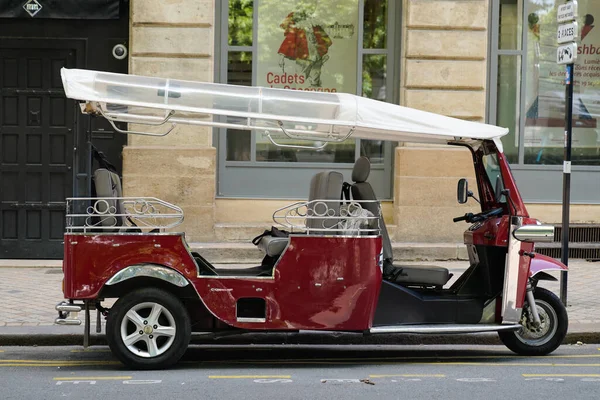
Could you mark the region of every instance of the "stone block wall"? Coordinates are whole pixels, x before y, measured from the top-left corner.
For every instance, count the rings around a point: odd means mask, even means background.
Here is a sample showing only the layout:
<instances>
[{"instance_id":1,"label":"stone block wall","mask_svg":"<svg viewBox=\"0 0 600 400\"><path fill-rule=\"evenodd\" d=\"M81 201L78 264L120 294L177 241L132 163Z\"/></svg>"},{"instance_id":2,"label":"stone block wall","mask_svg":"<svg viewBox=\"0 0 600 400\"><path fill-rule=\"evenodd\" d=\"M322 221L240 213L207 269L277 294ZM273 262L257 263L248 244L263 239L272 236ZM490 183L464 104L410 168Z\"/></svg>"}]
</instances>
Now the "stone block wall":
<instances>
[{"instance_id":1,"label":"stone block wall","mask_svg":"<svg viewBox=\"0 0 600 400\"><path fill-rule=\"evenodd\" d=\"M185 214L185 223L176 230L185 231L188 241L214 241L216 167L216 151L212 144L212 130L205 127L179 126L166 137L156 138L129 134L128 143L123 152L124 192L126 196L154 196L181 206ZM213 81L214 71L214 0L132 0L130 7L130 73L134 74L186 80ZM147 131L148 127L130 124L129 129ZM151 130L161 131L164 127Z\"/></svg>"},{"instance_id":2,"label":"stone block wall","mask_svg":"<svg viewBox=\"0 0 600 400\"><path fill-rule=\"evenodd\" d=\"M406 106L462 119L481 122L485 122L486 102L488 25L489 0L404 0L403 6L401 103ZM470 154L467 149L402 145L396 151L394 203L396 231L393 237L398 242L461 242L465 224L454 224L451 219L477 207L472 199L467 205L458 205L456 199L456 185L459 178L468 178L476 194L473 168Z\"/></svg>"}]
</instances>

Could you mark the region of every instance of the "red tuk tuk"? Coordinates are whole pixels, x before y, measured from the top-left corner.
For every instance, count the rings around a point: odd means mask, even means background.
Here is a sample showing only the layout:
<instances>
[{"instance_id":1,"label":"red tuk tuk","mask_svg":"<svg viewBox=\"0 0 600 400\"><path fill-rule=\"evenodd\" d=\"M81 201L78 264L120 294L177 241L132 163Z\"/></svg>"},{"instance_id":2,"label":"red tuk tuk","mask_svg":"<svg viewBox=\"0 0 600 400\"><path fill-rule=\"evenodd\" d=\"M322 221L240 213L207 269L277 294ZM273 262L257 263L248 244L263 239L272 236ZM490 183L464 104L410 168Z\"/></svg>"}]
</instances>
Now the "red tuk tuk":
<instances>
[{"instance_id":1,"label":"red tuk tuk","mask_svg":"<svg viewBox=\"0 0 600 400\"><path fill-rule=\"evenodd\" d=\"M106 338L113 353L130 368L166 368L177 362L187 349L192 331L221 335L254 331L268 332L329 331L355 332L369 335L391 333L427 334L497 332L505 345L520 355L544 355L556 350L566 335L568 320L565 307L553 293L537 286L540 280L555 280L547 271L568 269L555 259L534 253L534 242L552 240L554 228L529 217L503 152L500 137L508 132L503 128L459 120L347 94L307 92L193 82L91 71L63 69L62 76L67 96L80 101L83 112L104 117L114 125L116 121L168 127L164 133L121 131L130 134L166 135L178 124L204 125L262 131L276 145L316 149L352 136L360 138L463 146L471 151L479 196L480 210L453 219L469 223L463 238L469 254L469 268L449 287L450 272L443 267L401 265L393 261L391 244L378 201L368 181L370 163L364 156L356 162L350 184L337 171L320 171L307 186L308 199L274 211L273 220L285 233L274 229L255 240L266 255L262 265L243 269L219 269L188 247L184 234L171 231L184 219L181 208L155 198L123 198L118 175L104 167L95 171L96 198L67 198L67 218L64 239L64 301L57 305L59 325L81 325L71 312L85 311L85 340L89 339L90 309L106 315ZM458 202L464 203L474 195L463 178L458 183ZM104 301L116 298L110 309Z\"/></svg>"}]
</instances>

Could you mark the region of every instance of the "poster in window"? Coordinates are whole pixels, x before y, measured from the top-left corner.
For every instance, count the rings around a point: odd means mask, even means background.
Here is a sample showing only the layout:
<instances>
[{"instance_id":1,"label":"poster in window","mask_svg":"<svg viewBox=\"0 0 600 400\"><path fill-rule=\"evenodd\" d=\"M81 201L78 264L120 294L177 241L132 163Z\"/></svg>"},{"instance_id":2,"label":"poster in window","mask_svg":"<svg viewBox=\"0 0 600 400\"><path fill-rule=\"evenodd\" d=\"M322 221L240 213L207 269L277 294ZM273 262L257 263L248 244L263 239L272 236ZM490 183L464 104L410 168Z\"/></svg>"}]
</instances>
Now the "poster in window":
<instances>
[{"instance_id":1,"label":"poster in window","mask_svg":"<svg viewBox=\"0 0 600 400\"><path fill-rule=\"evenodd\" d=\"M358 0L292 0L288 1L272 0L258 0L258 25L257 76L256 85L261 86L297 90L356 93L357 87L358 25Z\"/></svg>"}]
</instances>

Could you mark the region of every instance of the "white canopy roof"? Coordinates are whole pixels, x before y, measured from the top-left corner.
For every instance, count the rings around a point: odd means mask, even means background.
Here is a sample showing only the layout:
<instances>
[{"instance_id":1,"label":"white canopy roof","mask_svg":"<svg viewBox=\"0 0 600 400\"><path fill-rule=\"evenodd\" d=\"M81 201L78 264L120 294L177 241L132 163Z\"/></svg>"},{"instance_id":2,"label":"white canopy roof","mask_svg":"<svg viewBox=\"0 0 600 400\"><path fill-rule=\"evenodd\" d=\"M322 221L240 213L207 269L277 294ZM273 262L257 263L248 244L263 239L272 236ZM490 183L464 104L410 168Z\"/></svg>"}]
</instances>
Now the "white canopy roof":
<instances>
[{"instance_id":1,"label":"white canopy roof","mask_svg":"<svg viewBox=\"0 0 600 400\"><path fill-rule=\"evenodd\" d=\"M291 137L317 141L326 138L340 141L351 135L363 139L426 143L471 142L488 139L496 142L498 148L502 150L499 138L508 133L508 129L480 123L466 121L344 93L289 90L186 81L84 70L63 68L61 72L63 83L67 97L88 102L87 112L101 111L109 119L127 122L146 123L154 125L165 121L188 124L222 126L265 131L270 134L282 132ZM206 119L207 115L222 116L211 121Z\"/></svg>"}]
</instances>

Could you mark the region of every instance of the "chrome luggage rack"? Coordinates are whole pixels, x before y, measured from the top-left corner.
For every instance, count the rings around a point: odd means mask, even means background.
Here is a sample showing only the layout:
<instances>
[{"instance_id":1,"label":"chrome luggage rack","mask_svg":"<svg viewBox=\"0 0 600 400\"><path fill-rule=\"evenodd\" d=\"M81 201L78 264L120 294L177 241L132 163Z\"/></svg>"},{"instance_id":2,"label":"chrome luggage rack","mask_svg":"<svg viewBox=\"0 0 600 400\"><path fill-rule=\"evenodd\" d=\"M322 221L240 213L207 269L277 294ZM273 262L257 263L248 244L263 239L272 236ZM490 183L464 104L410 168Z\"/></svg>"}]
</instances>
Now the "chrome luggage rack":
<instances>
[{"instance_id":1,"label":"chrome luggage rack","mask_svg":"<svg viewBox=\"0 0 600 400\"><path fill-rule=\"evenodd\" d=\"M340 125L334 121L326 120L319 124L314 124L302 118L286 119L282 117L258 120L251 118L246 118L232 111L230 118L226 118L227 122L212 119L211 109L203 109L204 112L183 112L172 109L159 109L141 106L131 107L120 106L116 104L93 101L87 101L79 104L82 112L94 115L101 115L111 124L114 130L120 133L162 137L167 135L175 129L178 124L192 125L247 130L254 130L263 132L270 142L275 145L284 148L306 149L319 150L324 148L330 143L340 143L348 139L354 132L357 127ZM155 129L146 131L135 131L120 129L115 122L133 123ZM311 142L320 142L320 144L309 145L287 144L282 143L281 139ZM108 109L112 107L120 110L120 112ZM162 132L158 128L165 127ZM218 113L213 114L218 117Z\"/></svg>"},{"instance_id":2,"label":"chrome luggage rack","mask_svg":"<svg viewBox=\"0 0 600 400\"><path fill-rule=\"evenodd\" d=\"M129 232L133 231L144 232L152 230L160 231L174 227L182 223L184 218L183 211L180 207L159 199L151 197L122 197L100 198L85 197L81 198L67 198L66 223L66 233L81 232Z\"/></svg>"},{"instance_id":3,"label":"chrome luggage rack","mask_svg":"<svg viewBox=\"0 0 600 400\"><path fill-rule=\"evenodd\" d=\"M380 223L381 209L377 200L360 201L348 201L344 203L337 200L313 200L294 203L276 210L273 214L273 222L293 233L304 232L311 234L349 236L360 235L380 235ZM377 216L365 208L360 203L377 203L378 211Z\"/></svg>"}]
</instances>

